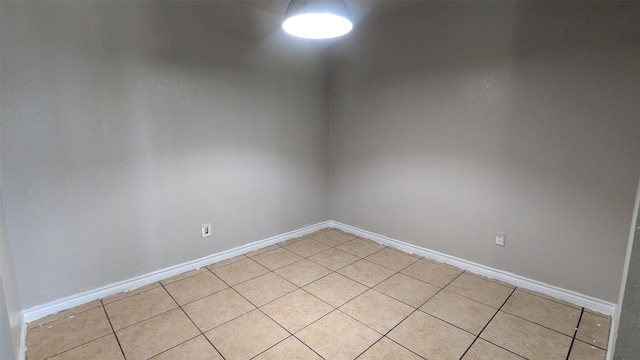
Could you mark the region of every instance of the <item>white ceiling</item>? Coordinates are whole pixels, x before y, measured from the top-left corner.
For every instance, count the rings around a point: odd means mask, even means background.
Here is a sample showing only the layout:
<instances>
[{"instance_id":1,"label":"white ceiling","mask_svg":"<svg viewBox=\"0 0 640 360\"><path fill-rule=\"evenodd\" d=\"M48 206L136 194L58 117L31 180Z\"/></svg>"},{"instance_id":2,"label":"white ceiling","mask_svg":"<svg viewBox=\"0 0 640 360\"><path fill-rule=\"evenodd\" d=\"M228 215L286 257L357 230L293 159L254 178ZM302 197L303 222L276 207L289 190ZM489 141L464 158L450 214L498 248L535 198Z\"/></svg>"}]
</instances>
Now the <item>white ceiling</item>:
<instances>
[{"instance_id":1,"label":"white ceiling","mask_svg":"<svg viewBox=\"0 0 640 360\"><path fill-rule=\"evenodd\" d=\"M397 10L403 7L409 6L425 0L345 0L351 12L354 21L358 22L364 19L373 17ZM283 15L290 0L231 0L256 8L279 15Z\"/></svg>"}]
</instances>

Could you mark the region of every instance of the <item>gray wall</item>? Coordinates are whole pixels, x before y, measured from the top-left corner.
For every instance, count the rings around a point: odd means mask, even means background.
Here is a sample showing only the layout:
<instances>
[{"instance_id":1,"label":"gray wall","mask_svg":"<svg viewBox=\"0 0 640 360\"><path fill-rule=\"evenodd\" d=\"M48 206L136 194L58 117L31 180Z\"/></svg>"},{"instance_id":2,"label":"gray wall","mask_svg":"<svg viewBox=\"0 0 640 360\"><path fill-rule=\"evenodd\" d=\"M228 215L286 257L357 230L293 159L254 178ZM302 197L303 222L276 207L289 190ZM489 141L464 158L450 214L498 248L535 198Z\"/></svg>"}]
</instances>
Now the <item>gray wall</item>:
<instances>
[{"instance_id":1,"label":"gray wall","mask_svg":"<svg viewBox=\"0 0 640 360\"><path fill-rule=\"evenodd\" d=\"M639 183L635 209L634 226L632 230L633 235L630 240L629 252L626 264L625 281L621 288L623 295L619 304L620 308L618 316L618 322L617 335L615 345L614 359L619 360L632 360L640 358L640 223L638 219L638 207L640 200L640 183Z\"/></svg>"},{"instance_id":2,"label":"gray wall","mask_svg":"<svg viewBox=\"0 0 640 360\"><path fill-rule=\"evenodd\" d=\"M17 359L17 354L15 353L15 349L12 338L11 325L8 313L5 302L4 286L2 283L2 279L0 276L0 358L9 360L10 359Z\"/></svg>"},{"instance_id":3,"label":"gray wall","mask_svg":"<svg viewBox=\"0 0 640 360\"><path fill-rule=\"evenodd\" d=\"M2 84L2 186L8 227L23 303L25 309L328 219L329 160L328 71L325 43L291 40L280 28L281 17L231 2L2 2L1 24ZM200 224L213 222L213 237L200 238Z\"/></svg>"},{"instance_id":4,"label":"gray wall","mask_svg":"<svg viewBox=\"0 0 640 360\"><path fill-rule=\"evenodd\" d=\"M22 312L22 308L12 254L8 239L4 212L2 204L2 196L0 193L0 359L19 359L21 329L23 324Z\"/></svg>"},{"instance_id":5,"label":"gray wall","mask_svg":"<svg viewBox=\"0 0 640 360\"><path fill-rule=\"evenodd\" d=\"M638 2L593 3L586 2L430 2L412 6L359 25L336 50L332 71L332 147L331 218L387 236L612 302L617 300L639 171L640 147L640 107ZM506 248L494 246L495 231L507 232Z\"/></svg>"},{"instance_id":6,"label":"gray wall","mask_svg":"<svg viewBox=\"0 0 640 360\"><path fill-rule=\"evenodd\" d=\"M2 193L2 185L0 181L0 359L18 359L20 350L20 339L23 325L22 307L13 258L8 236ZM0 175L2 171L1 161L2 157L2 118L0 114ZM2 57L0 51L0 71L2 68ZM3 104L3 100L0 95L0 109ZM0 7L0 25L2 14L2 7ZM2 81L0 72L0 86Z\"/></svg>"}]
</instances>

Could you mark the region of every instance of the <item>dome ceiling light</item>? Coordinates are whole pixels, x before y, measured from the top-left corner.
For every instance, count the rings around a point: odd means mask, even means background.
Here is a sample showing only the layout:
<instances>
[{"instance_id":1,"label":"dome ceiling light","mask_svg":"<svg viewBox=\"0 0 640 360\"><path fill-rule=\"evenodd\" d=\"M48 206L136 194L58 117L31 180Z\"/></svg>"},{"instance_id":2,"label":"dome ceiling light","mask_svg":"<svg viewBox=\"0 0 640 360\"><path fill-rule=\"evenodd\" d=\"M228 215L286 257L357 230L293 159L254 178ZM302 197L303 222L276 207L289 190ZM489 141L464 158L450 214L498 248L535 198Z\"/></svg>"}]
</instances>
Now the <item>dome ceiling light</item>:
<instances>
[{"instance_id":1,"label":"dome ceiling light","mask_svg":"<svg viewBox=\"0 0 640 360\"><path fill-rule=\"evenodd\" d=\"M349 10L344 0L291 0L285 12L285 19L282 26L285 31L293 36L310 39L325 39L337 37L344 35L351 31L353 26L351 20Z\"/></svg>"}]
</instances>

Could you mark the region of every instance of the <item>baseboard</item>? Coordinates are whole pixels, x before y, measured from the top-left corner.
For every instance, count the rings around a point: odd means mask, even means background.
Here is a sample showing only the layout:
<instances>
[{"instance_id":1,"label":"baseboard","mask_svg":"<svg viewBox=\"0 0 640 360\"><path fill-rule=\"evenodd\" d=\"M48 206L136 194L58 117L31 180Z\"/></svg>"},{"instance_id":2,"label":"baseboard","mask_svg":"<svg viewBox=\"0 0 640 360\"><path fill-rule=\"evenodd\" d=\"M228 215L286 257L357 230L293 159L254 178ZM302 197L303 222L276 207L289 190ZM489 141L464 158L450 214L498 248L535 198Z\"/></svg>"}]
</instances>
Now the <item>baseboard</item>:
<instances>
[{"instance_id":1,"label":"baseboard","mask_svg":"<svg viewBox=\"0 0 640 360\"><path fill-rule=\"evenodd\" d=\"M45 304L33 307L23 312L23 324L28 323L52 314L102 298L138 288L151 283L155 282L189 271L256 250L268 246L294 238L306 235L330 226L330 222L326 221L312 225L257 241L235 248L156 271L123 281L74 295Z\"/></svg>"},{"instance_id":2,"label":"baseboard","mask_svg":"<svg viewBox=\"0 0 640 360\"><path fill-rule=\"evenodd\" d=\"M23 312L24 324L58 312L118 293L132 290L157 281L240 255L293 238L305 235L327 227L331 227L382 243L392 247L437 261L455 266L471 272L544 294L565 301L608 315L614 315L617 305L605 301L511 273L496 269L398 240L335 221L326 221L254 242L235 248L163 269L99 288L91 290L28 309Z\"/></svg>"},{"instance_id":3,"label":"baseboard","mask_svg":"<svg viewBox=\"0 0 640 360\"><path fill-rule=\"evenodd\" d=\"M220 261L224 260L297 237L306 235L327 227L335 228L362 237L411 253L454 266L486 277L491 278L534 291L608 315L614 315L617 309L615 304L511 273L486 266L408 243L335 221L326 221L257 241L235 248L163 269L123 281L88 291L25 310L22 315L23 319L21 332L19 360L25 360L26 354L26 343L27 323L58 312L112 295L127 291ZM612 351L608 351L608 360Z\"/></svg>"},{"instance_id":4,"label":"baseboard","mask_svg":"<svg viewBox=\"0 0 640 360\"><path fill-rule=\"evenodd\" d=\"M419 255L440 262L455 266L462 269L490 278L502 281L515 286L538 292L557 299L565 301L608 315L614 315L616 310L615 304L592 297L534 280L518 275L486 266L442 253L404 242L352 226L334 221L330 221L330 226L337 229L356 235L411 253Z\"/></svg>"}]
</instances>

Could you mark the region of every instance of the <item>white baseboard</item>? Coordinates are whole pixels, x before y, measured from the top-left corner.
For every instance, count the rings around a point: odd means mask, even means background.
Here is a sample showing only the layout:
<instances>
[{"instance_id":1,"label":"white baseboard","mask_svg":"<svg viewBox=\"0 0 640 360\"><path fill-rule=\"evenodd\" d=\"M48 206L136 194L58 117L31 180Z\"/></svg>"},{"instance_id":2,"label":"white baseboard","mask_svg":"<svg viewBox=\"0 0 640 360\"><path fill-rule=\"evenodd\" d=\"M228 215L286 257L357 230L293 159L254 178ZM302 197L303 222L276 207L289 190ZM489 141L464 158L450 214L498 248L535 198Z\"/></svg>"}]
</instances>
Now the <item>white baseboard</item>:
<instances>
[{"instance_id":1,"label":"white baseboard","mask_svg":"<svg viewBox=\"0 0 640 360\"><path fill-rule=\"evenodd\" d=\"M565 301L608 315L614 315L617 309L615 304L511 273L493 268L411 244L355 227L334 221L326 221L251 243L232 249L173 266L150 273L71 296L25 310L23 314L19 360L24 360L26 355L26 339L27 323L61 311L112 295L127 291L220 261L224 260L300 236L306 235L327 227L331 227L387 245L398 249L457 267L480 275L544 294Z\"/></svg>"},{"instance_id":2,"label":"white baseboard","mask_svg":"<svg viewBox=\"0 0 640 360\"><path fill-rule=\"evenodd\" d=\"M509 284L541 293L545 295L602 313L607 315L611 315L615 314L616 308L615 304L592 297L534 280L518 275L486 266L442 253L404 242L355 227L334 221L330 221L330 226L337 229L356 235L411 253L440 262L447 264L490 278L502 281Z\"/></svg>"},{"instance_id":3,"label":"white baseboard","mask_svg":"<svg viewBox=\"0 0 640 360\"><path fill-rule=\"evenodd\" d=\"M232 249L173 266L102 287L77 294L45 304L36 306L26 310L23 313L23 323L28 323L52 314L99 299L112 295L131 290L189 271L256 250L267 246L312 233L319 230L330 226L330 222L326 221L281 234L277 235Z\"/></svg>"}]
</instances>

